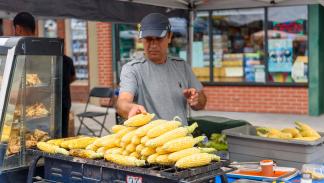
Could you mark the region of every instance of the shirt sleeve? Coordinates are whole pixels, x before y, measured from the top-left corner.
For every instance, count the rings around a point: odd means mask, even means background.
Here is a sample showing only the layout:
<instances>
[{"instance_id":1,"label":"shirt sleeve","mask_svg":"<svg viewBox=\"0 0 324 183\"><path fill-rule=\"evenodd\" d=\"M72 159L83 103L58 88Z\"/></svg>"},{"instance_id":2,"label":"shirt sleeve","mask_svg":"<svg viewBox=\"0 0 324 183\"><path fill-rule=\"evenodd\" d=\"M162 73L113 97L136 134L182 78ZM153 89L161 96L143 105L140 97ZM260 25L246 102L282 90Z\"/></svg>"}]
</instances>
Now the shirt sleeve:
<instances>
[{"instance_id":1,"label":"shirt sleeve","mask_svg":"<svg viewBox=\"0 0 324 183\"><path fill-rule=\"evenodd\" d=\"M185 62L184 61L185 65L185 68L187 76L188 80L189 78L189 83L188 83L189 88L194 88L199 91L200 91L204 88L203 87L200 81L199 82L197 78L194 74L191 67Z\"/></svg>"},{"instance_id":2,"label":"shirt sleeve","mask_svg":"<svg viewBox=\"0 0 324 183\"><path fill-rule=\"evenodd\" d=\"M125 64L122 68L121 74L120 77L120 92L128 92L134 95L134 97L137 93L138 88L138 84L135 69L131 65L127 64Z\"/></svg>"}]
</instances>

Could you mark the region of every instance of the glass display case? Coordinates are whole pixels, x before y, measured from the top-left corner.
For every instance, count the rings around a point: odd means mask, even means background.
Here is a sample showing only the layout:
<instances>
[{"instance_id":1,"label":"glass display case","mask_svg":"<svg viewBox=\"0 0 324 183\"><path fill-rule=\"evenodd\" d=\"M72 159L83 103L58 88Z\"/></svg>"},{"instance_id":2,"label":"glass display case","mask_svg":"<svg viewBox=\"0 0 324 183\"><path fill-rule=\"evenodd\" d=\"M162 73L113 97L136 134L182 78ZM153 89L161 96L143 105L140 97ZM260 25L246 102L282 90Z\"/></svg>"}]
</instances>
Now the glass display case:
<instances>
[{"instance_id":1,"label":"glass display case","mask_svg":"<svg viewBox=\"0 0 324 183\"><path fill-rule=\"evenodd\" d=\"M61 131L61 99L62 67L63 44L62 40L51 38L11 37L0 37L0 133L0 171L1 173L29 165L30 158L25 151L29 148L34 148L39 141L44 141L50 138L60 137Z\"/></svg>"}]
</instances>

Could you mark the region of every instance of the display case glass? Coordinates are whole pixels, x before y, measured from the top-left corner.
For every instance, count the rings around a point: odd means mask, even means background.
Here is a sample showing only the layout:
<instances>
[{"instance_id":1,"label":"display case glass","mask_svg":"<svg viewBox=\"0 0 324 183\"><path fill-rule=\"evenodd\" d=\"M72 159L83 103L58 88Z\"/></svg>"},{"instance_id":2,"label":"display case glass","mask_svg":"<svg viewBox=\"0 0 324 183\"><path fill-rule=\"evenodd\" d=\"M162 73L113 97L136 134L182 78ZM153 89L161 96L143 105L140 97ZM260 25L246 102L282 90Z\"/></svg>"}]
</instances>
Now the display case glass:
<instances>
[{"instance_id":1,"label":"display case glass","mask_svg":"<svg viewBox=\"0 0 324 183\"><path fill-rule=\"evenodd\" d=\"M12 37L0 38L0 120L0 170L1 172L21 167L28 166L30 157L25 153L27 148L34 148L39 141L44 141L50 138L59 137L61 132L61 99L62 67L63 44L62 40L50 38Z\"/></svg>"}]
</instances>

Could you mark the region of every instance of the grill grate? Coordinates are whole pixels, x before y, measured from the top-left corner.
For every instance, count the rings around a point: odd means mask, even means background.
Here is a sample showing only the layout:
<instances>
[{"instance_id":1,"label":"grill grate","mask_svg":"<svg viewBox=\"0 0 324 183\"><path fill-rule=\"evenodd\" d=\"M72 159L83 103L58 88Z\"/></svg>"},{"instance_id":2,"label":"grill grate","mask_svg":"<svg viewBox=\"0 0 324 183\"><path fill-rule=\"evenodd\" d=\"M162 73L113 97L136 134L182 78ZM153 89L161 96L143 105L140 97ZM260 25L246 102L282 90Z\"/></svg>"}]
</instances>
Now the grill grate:
<instances>
[{"instance_id":1,"label":"grill grate","mask_svg":"<svg viewBox=\"0 0 324 183\"><path fill-rule=\"evenodd\" d=\"M206 166L187 169L180 169L173 166L148 165L141 167L129 167L123 166L106 161L102 159L98 160L85 159L76 157L68 156L57 154L49 154L41 151L35 150L29 150L27 152L37 156L41 156L45 158L50 158L65 161L84 164L104 168L120 170L126 172L136 173L137 174L157 177L164 178L171 180L192 180L196 179L199 180L199 178L207 176L223 175L225 173L222 169L222 167L228 167L230 163L229 160L223 160L220 162L213 162L209 165Z\"/></svg>"}]
</instances>

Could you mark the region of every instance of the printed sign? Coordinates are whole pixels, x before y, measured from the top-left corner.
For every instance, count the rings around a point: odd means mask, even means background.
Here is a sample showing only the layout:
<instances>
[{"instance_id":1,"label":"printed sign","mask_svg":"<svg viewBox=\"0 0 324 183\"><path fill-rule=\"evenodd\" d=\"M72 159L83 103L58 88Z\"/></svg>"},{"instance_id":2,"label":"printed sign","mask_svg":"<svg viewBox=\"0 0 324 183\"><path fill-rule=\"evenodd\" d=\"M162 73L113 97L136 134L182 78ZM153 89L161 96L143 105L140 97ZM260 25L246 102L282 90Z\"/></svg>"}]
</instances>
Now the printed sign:
<instances>
[{"instance_id":1,"label":"printed sign","mask_svg":"<svg viewBox=\"0 0 324 183\"><path fill-rule=\"evenodd\" d=\"M288 39L269 39L268 46L269 44L269 53L268 64L269 72L291 72L293 60L293 49L292 40Z\"/></svg>"},{"instance_id":2,"label":"printed sign","mask_svg":"<svg viewBox=\"0 0 324 183\"><path fill-rule=\"evenodd\" d=\"M133 176L127 175L126 178L126 183L142 183L143 181L142 177L138 176Z\"/></svg>"}]
</instances>

